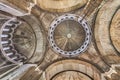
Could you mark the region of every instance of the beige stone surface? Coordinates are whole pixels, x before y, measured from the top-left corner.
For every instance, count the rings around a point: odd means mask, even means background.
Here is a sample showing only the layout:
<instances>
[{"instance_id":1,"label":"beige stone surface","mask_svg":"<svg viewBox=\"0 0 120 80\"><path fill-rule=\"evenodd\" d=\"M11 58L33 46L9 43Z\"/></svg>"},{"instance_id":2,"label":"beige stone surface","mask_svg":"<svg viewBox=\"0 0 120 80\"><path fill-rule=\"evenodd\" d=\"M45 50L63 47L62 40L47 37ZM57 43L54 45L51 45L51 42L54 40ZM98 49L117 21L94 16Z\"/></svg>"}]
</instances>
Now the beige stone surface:
<instances>
[{"instance_id":1,"label":"beige stone surface","mask_svg":"<svg viewBox=\"0 0 120 80\"><path fill-rule=\"evenodd\" d=\"M39 7L40 5L40 9L41 7L44 11L45 10L53 12L64 12L73 10L79 8L83 6L87 3L87 0L32 0L35 2L36 1L38 5Z\"/></svg>"},{"instance_id":2,"label":"beige stone surface","mask_svg":"<svg viewBox=\"0 0 120 80\"><path fill-rule=\"evenodd\" d=\"M120 0L113 0L115 1L110 1L105 4L100 10L98 13L95 24L95 37L97 46L102 56L106 58L104 59L110 63L115 63L113 62L119 63L119 58L120 57L116 56L117 54L117 53L114 48L112 44L111 45L110 32L109 34L110 30L109 32L110 28L109 30L111 22L111 21L114 14L118 8L119 4L120 6L119 2ZM115 58L111 57L108 57L112 55L113 56L119 57L117 58L115 59L117 60L112 60ZM111 6L107 6L109 5L111 4ZM113 33L114 35L114 32ZM107 59L109 60L106 60Z\"/></svg>"},{"instance_id":3,"label":"beige stone surface","mask_svg":"<svg viewBox=\"0 0 120 80\"><path fill-rule=\"evenodd\" d=\"M46 80L50 80L53 76L61 72L66 71L72 70L75 71L79 71L90 76L92 78L96 80L100 80L99 77L100 77L99 72L95 67L90 64L89 63L78 60L61 60L63 61L59 61L55 63L54 63L47 68L45 72L46 72ZM94 72L96 74L94 77Z\"/></svg>"},{"instance_id":4,"label":"beige stone surface","mask_svg":"<svg viewBox=\"0 0 120 80\"><path fill-rule=\"evenodd\" d=\"M120 17L119 13L120 15L120 10L118 10L115 14L113 20L112 18L112 22L110 28L110 35L113 45L119 53L120 51Z\"/></svg>"},{"instance_id":5,"label":"beige stone surface","mask_svg":"<svg viewBox=\"0 0 120 80\"><path fill-rule=\"evenodd\" d=\"M19 7L20 7L26 11L28 11L28 9L27 9L29 6L30 4L26 1L28 0L6 0L13 4ZM23 5L18 5L21 4Z\"/></svg>"},{"instance_id":6,"label":"beige stone surface","mask_svg":"<svg viewBox=\"0 0 120 80\"><path fill-rule=\"evenodd\" d=\"M65 72L59 73L59 74L55 76L52 80L92 80L92 79L85 75L80 73L80 72L71 71L67 71Z\"/></svg>"}]
</instances>

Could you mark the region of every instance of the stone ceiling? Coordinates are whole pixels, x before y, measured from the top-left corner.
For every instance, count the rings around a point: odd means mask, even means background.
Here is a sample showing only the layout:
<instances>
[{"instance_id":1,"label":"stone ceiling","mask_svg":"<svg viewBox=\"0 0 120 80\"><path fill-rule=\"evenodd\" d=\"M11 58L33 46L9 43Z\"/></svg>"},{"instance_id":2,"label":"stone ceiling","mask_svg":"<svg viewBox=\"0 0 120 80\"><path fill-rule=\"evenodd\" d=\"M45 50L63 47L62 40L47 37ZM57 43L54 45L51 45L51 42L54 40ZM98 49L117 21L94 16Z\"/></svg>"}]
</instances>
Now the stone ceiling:
<instances>
[{"instance_id":1,"label":"stone ceiling","mask_svg":"<svg viewBox=\"0 0 120 80\"><path fill-rule=\"evenodd\" d=\"M119 27L120 0L63 0L0 0L0 58L0 80L84 80L120 80L120 50L119 31L120 31Z\"/></svg>"}]
</instances>

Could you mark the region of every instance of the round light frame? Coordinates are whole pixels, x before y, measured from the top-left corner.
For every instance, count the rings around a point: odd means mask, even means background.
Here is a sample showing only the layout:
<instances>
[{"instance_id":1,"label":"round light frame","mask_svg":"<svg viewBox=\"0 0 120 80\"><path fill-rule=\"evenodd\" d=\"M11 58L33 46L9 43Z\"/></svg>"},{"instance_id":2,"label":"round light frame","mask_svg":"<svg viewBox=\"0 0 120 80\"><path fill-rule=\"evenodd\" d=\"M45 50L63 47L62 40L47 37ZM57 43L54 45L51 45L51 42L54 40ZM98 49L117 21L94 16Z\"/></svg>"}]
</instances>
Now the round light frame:
<instances>
[{"instance_id":1,"label":"round light frame","mask_svg":"<svg viewBox=\"0 0 120 80\"><path fill-rule=\"evenodd\" d=\"M67 57L72 56L77 56L79 54L84 52L84 50L85 52L87 48L91 41L91 37L92 35L90 27L85 19L84 19L80 16L73 14L66 14L64 15L63 15L54 20L51 24L50 27L48 34L49 37L48 38L50 45L54 51L62 55ZM81 46L81 47L76 50L72 51L65 51L59 48L55 42L54 38L54 34L55 28L62 22L68 20L72 20L76 21L81 25L82 25L83 28L85 32L85 37L86 35L85 40Z\"/></svg>"}]
</instances>

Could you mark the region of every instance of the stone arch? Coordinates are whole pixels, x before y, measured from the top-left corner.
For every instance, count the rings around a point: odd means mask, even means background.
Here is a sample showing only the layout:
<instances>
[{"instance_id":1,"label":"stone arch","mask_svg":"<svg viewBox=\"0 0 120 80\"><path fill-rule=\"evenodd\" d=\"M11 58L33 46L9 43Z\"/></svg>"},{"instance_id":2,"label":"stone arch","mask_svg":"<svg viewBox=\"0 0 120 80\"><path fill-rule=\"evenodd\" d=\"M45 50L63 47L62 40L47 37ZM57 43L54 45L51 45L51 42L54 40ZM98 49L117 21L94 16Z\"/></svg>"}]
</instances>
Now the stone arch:
<instances>
[{"instance_id":1,"label":"stone arch","mask_svg":"<svg viewBox=\"0 0 120 80\"><path fill-rule=\"evenodd\" d=\"M112 19L118 9L120 5L119 2L120 0L113 0L115 1L110 1L105 4L99 11L97 15L96 21L95 23L95 27L94 31L96 44L99 51L102 56L105 60L106 62L111 63L118 63L120 60L120 58L119 58L115 49L111 42L110 35L111 37L110 31L110 27ZM112 6L109 6L110 5Z\"/></svg>"},{"instance_id":2,"label":"stone arch","mask_svg":"<svg viewBox=\"0 0 120 80\"><path fill-rule=\"evenodd\" d=\"M45 70L45 74L46 80L50 80L53 76L61 72L66 71L73 70L74 71L78 71L85 74L89 76L94 80L101 80L100 73L98 69L94 66L86 62L78 60L74 60L68 59L70 60L63 60L56 62L52 64Z\"/></svg>"}]
</instances>

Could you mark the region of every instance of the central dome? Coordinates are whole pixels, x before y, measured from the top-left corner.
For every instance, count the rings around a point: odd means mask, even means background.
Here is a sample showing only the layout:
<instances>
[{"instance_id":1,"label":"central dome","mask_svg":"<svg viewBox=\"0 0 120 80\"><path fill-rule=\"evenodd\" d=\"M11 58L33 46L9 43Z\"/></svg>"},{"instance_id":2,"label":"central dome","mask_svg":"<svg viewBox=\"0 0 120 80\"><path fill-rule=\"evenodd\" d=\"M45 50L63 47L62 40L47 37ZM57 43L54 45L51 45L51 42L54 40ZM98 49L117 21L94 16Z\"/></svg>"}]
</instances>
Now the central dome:
<instances>
[{"instance_id":1,"label":"central dome","mask_svg":"<svg viewBox=\"0 0 120 80\"><path fill-rule=\"evenodd\" d=\"M79 47L80 49L80 47L83 43L85 39L85 32L83 26L82 28L82 24L81 26L77 21L71 20L67 20L65 21L60 23L56 28L54 34L54 39L59 48L60 48L65 51L70 51L77 50Z\"/></svg>"},{"instance_id":2,"label":"central dome","mask_svg":"<svg viewBox=\"0 0 120 80\"><path fill-rule=\"evenodd\" d=\"M75 55L74 56L81 53L85 51L89 44L91 39L91 31L88 24L87 23L85 19L82 19L82 17L72 14L68 14L61 16L54 20L51 25L50 28L49 32L48 36L49 34L49 39L50 45L51 45L53 50L56 52L66 56L71 56Z\"/></svg>"}]
</instances>

